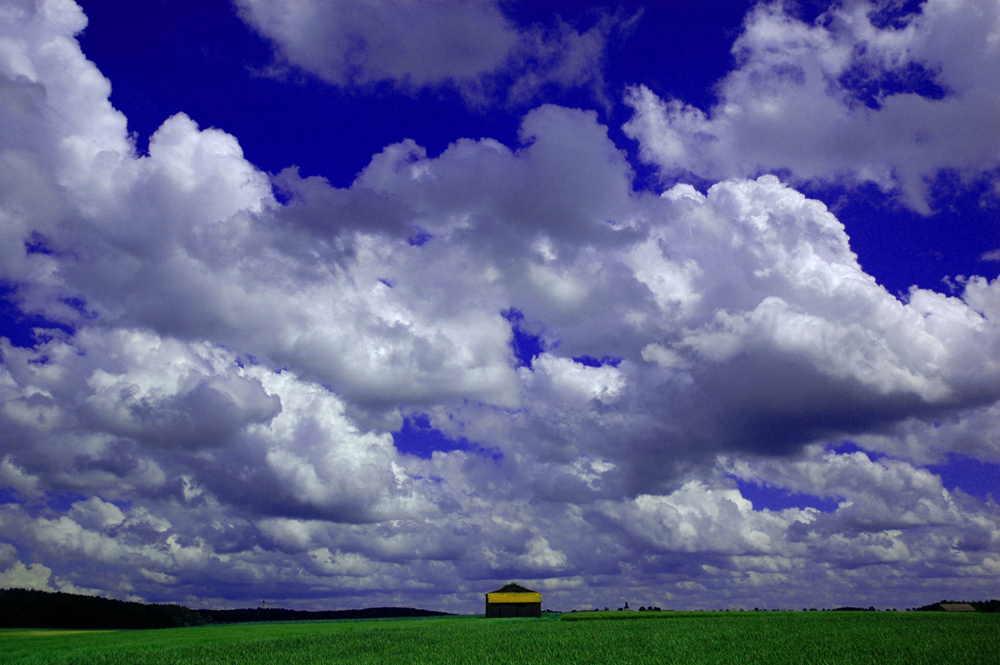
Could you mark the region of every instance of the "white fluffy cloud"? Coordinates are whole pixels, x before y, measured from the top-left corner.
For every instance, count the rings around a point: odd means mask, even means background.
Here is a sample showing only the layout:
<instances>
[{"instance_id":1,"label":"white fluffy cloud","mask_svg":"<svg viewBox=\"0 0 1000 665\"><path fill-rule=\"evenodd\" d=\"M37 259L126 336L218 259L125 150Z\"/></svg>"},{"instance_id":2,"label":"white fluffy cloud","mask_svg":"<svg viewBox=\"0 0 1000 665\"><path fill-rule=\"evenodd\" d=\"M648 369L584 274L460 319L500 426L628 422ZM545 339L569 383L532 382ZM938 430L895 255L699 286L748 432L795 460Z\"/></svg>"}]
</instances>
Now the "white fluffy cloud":
<instances>
[{"instance_id":1,"label":"white fluffy cloud","mask_svg":"<svg viewBox=\"0 0 1000 665\"><path fill-rule=\"evenodd\" d=\"M267 596L303 605L321 594L343 605L408 604L473 610L484 580L533 579L555 606L620 604L619 594L667 606L737 606L749 597L769 606L857 602L863 568L875 581L870 602L920 603L947 578L953 591L997 588L997 505L948 490L923 465L953 451L1000 463L996 407L1000 394L1000 282L970 277L955 298L916 289L900 302L860 269L843 226L826 208L771 176L721 181L703 193L680 184L659 195L634 190L630 164L592 112L545 105L524 115L520 146L462 138L433 158L411 140L385 147L346 189L287 170L271 179L246 160L236 138L181 115L166 119L141 157L128 141L124 118L108 104L109 85L73 40L86 19L70 0L48 0L35 6L1 2L0 69L6 91L0 112L23 130L0 133L1 275L14 285L20 306L65 326L42 330L29 350L0 339L0 490L0 534L0 578L146 599L227 605ZM806 508L765 511L742 496L732 477L837 499L833 514ZM397 451L392 436L414 412L461 445L423 457ZM884 461L826 450L846 436L891 456ZM649 125L636 135L648 152L670 139L672 128ZM530 363L514 352L519 334L537 343ZM917 580L904 599L890 581L899 574ZM759 10L749 25L776 18L772 10Z\"/></svg>"},{"instance_id":2,"label":"white fluffy cloud","mask_svg":"<svg viewBox=\"0 0 1000 665\"><path fill-rule=\"evenodd\" d=\"M603 95L602 63L607 36L619 19L605 16L583 33L559 19L551 27L515 25L496 0L463 0L459 2L419 2L412 0L353 0L333 3L308 0L236 0L243 20L275 45L280 64L293 64L337 86L368 85L387 81L406 91L449 85L458 89L470 101L479 105L499 95L519 104L530 100L547 84L591 87L600 99Z\"/></svg>"},{"instance_id":3,"label":"white fluffy cloud","mask_svg":"<svg viewBox=\"0 0 1000 665\"><path fill-rule=\"evenodd\" d=\"M928 0L914 13L890 20L894 5L860 0L835 4L811 25L789 15L779 3L760 4L747 16L744 31L732 47L738 66L717 84L718 103L706 112L677 100L662 100L642 84L632 89L627 100L636 112L625 131L640 142L642 158L659 166L666 177L688 172L710 180L780 171L797 180L871 182L886 190L898 190L907 206L924 213L930 212L929 183L944 169L969 180L992 174L1000 165L1000 51L995 47L1000 29L1000 9L995 2Z\"/></svg>"}]
</instances>

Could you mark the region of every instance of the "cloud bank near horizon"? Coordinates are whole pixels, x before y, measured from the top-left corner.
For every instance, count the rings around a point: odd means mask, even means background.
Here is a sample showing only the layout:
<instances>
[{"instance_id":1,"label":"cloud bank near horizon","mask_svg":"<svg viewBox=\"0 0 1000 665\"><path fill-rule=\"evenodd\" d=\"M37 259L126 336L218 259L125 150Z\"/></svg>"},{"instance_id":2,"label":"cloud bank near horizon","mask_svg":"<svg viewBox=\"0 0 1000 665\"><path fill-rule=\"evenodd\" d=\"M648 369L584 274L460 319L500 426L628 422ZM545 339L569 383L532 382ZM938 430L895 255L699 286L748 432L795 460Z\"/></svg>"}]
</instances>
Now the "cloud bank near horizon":
<instances>
[{"instance_id":1,"label":"cloud bank near horizon","mask_svg":"<svg viewBox=\"0 0 1000 665\"><path fill-rule=\"evenodd\" d=\"M606 606L619 594L677 608L737 605L922 604L926 596L997 589L1000 513L995 501L946 487L927 467L955 454L1000 464L1000 279L968 277L956 297L915 288L900 301L861 269L837 217L775 176L703 170L702 155L665 157L662 146L679 139L675 120L649 121L659 102L638 103L630 128L642 151L666 169L679 165L718 181L703 192L683 183L658 193L635 188L631 164L593 112L544 104L523 116L519 146L462 138L435 157L409 139L383 148L345 189L290 168L272 177L245 160L237 138L180 114L165 120L141 155L130 142L126 120L109 102L110 86L74 39L87 20L70 0L22 4L3 0L0 60L5 95L0 110L0 275L23 311L50 321L28 348L1 339L0 583L199 604L239 605L265 596L301 606L404 604L474 610L482 585L516 577L544 590L554 605ZM836 507L764 510L743 496L753 484L820 498ZM407 426L437 432L452 445L421 455L401 451L397 435ZM416 77L379 64L378 73L429 85L461 72ZM776 10L757 9L740 40L748 44ZM917 169L941 168L934 141ZM932 25L932 2L912 25ZM323 76L338 84L352 81L347 71ZM866 176L849 160L835 167ZM497 12L486 2L468 11ZM826 166L799 176L822 177Z\"/></svg>"}]
</instances>

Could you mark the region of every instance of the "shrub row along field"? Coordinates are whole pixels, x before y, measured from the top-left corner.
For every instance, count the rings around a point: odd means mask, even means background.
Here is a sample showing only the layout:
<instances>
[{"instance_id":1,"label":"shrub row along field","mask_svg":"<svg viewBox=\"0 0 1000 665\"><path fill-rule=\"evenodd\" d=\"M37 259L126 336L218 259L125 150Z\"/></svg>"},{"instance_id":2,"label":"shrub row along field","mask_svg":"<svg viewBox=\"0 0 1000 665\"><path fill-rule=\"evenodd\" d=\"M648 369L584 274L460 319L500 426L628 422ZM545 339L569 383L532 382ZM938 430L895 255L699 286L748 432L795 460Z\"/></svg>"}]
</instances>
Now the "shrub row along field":
<instances>
[{"instance_id":1,"label":"shrub row along field","mask_svg":"<svg viewBox=\"0 0 1000 665\"><path fill-rule=\"evenodd\" d=\"M986 665L1000 662L1000 615L868 612L784 613L729 612L725 613L665 613L633 621L576 618L572 620L536 619L487 619L472 617L294 623L247 624L130 631L0 630L0 663L75 663L102 664L219 663L244 665L255 663L448 663L633 663L749 663L912 664Z\"/></svg>"}]
</instances>

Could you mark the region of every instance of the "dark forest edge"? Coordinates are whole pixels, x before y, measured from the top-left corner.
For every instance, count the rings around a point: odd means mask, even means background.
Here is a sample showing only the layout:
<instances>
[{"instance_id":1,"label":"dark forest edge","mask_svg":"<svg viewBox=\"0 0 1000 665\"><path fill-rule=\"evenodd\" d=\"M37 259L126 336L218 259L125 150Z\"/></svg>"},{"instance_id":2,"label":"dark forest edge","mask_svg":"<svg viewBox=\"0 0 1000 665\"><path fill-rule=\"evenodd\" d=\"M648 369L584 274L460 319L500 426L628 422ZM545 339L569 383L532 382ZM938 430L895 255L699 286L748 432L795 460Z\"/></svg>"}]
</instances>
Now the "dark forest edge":
<instances>
[{"instance_id":1,"label":"dark forest edge","mask_svg":"<svg viewBox=\"0 0 1000 665\"><path fill-rule=\"evenodd\" d=\"M382 607L353 610L306 611L275 608L256 608L221 610L194 610L174 604L148 604L65 593L23 589L0 589L0 628L114 629L149 629L233 623L396 618L442 616L453 616L449 613L412 608ZM968 604L977 612L1000 613L1000 599L985 601L943 601L912 609L912 611L945 611L944 605ZM865 608L836 608L860 610Z\"/></svg>"},{"instance_id":2,"label":"dark forest edge","mask_svg":"<svg viewBox=\"0 0 1000 665\"><path fill-rule=\"evenodd\" d=\"M353 610L307 611L270 608L220 610L194 610L174 604L148 604L57 592L21 589L0 589L0 628L114 629L140 629L165 628L230 623L286 621L302 621L446 616L450 613L412 608L372 608Z\"/></svg>"}]
</instances>

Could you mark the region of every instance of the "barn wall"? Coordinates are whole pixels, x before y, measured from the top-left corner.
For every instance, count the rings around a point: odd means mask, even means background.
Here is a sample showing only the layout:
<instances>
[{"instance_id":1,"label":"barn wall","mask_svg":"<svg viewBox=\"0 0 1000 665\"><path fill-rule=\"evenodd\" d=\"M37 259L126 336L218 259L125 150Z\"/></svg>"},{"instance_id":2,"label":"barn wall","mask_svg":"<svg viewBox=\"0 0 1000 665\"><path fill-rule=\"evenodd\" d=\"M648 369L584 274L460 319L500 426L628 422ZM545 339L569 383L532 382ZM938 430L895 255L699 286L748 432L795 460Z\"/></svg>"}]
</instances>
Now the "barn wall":
<instances>
[{"instance_id":1,"label":"barn wall","mask_svg":"<svg viewBox=\"0 0 1000 665\"><path fill-rule=\"evenodd\" d=\"M507 618L530 617L541 618L541 603L486 603L486 618Z\"/></svg>"}]
</instances>

